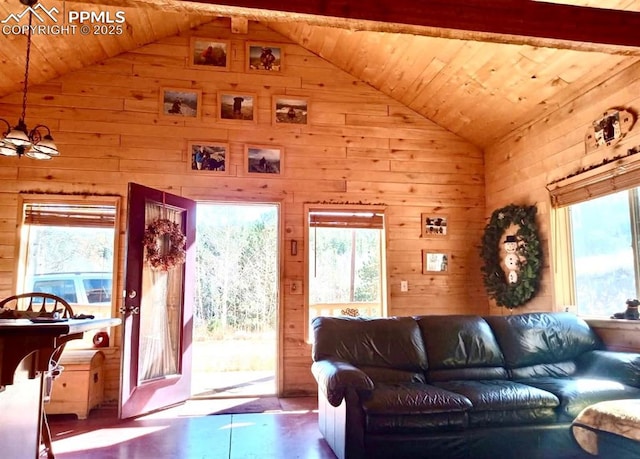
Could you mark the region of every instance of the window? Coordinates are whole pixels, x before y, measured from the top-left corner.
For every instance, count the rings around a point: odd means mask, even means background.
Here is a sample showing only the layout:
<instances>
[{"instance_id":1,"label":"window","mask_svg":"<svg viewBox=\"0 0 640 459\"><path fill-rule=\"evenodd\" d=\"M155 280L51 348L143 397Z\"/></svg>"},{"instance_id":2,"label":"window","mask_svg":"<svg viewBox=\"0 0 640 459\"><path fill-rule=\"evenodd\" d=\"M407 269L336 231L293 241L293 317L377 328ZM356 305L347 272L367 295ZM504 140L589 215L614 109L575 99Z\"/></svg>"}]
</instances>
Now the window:
<instances>
[{"instance_id":1,"label":"window","mask_svg":"<svg viewBox=\"0 0 640 459\"><path fill-rule=\"evenodd\" d=\"M80 202L76 196L22 196L21 211L21 243L16 292L42 292L54 294L63 298L70 304L75 314L84 314L102 318L114 317L112 298L115 247L117 234L115 230L118 198L83 198ZM93 334L86 334L83 339L70 341L67 347L92 347Z\"/></svg>"},{"instance_id":2,"label":"window","mask_svg":"<svg viewBox=\"0 0 640 459\"><path fill-rule=\"evenodd\" d=\"M640 182L640 156L630 149L627 155L622 155L602 164L547 185L554 209L551 214L551 245L552 249L555 297L559 310L575 305L578 314L592 317L609 318L616 312L623 312L626 308L626 299L640 297L640 273L638 236L640 232L640 206L637 186Z\"/></svg>"},{"instance_id":3,"label":"window","mask_svg":"<svg viewBox=\"0 0 640 459\"><path fill-rule=\"evenodd\" d=\"M308 239L307 252L307 299L309 320L321 315L343 315L377 317L382 316L385 311L386 290L384 256L385 248L384 215L382 209L358 208L310 207L306 210Z\"/></svg>"},{"instance_id":4,"label":"window","mask_svg":"<svg viewBox=\"0 0 640 459\"><path fill-rule=\"evenodd\" d=\"M626 298L638 298L638 272L636 239L638 224L636 220L638 205L638 193L636 189L616 193L569 206L575 300L580 315L610 317L613 313L624 311Z\"/></svg>"}]
</instances>

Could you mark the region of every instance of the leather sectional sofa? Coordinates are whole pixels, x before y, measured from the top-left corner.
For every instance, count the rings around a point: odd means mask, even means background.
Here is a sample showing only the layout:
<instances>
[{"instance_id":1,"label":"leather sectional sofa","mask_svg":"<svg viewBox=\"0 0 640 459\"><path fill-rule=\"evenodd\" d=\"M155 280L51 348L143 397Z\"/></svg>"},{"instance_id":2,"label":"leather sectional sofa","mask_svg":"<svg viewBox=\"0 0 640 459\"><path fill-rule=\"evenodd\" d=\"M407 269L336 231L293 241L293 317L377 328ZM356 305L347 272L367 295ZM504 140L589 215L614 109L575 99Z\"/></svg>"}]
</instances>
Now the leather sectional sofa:
<instances>
[{"instance_id":1,"label":"leather sectional sofa","mask_svg":"<svg viewBox=\"0 0 640 459\"><path fill-rule=\"evenodd\" d=\"M572 436L570 424L583 408L599 401L640 398L640 354L606 351L598 337L585 321L569 313L533 313L507 316L429 316L384 318L318 317L313 320L314 338L312 372L318 384L320 430L338 458L441 458L490 459L569 458L593 457L583 452Z\"/></svg>"}]
</instances>

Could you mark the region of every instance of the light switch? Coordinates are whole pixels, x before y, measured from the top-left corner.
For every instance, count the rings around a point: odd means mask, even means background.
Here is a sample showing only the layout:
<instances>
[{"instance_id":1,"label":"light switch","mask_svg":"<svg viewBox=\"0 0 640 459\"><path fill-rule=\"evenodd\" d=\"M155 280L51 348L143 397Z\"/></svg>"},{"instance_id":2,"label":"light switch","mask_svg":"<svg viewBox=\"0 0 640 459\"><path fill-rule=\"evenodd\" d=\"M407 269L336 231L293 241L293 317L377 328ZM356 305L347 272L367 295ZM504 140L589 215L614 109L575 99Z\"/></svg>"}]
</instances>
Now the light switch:
<instances>
[{"instance_id":1,"label":"light switch","mask_svg":"<svg viewBox=\"0 0 640 459\"><path fill-rule=\"evenodd\" d=\"M401 288L401 292L408 292L408 281L402 279L400 287Z\"/></svg>"}]
</instances>

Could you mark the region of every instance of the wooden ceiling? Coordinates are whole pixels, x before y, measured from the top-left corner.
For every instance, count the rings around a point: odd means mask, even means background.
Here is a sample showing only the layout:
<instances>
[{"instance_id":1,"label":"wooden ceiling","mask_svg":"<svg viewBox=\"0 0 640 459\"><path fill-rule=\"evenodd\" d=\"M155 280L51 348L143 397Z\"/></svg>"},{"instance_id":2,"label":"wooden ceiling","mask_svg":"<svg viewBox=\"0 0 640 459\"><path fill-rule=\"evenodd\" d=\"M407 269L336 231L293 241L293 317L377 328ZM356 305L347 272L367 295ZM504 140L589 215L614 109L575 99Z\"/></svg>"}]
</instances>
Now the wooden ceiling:
<instances>
[{"instance_id":1,"label":"wooden ceiling","mask_svg":"<svg viewBox=\"0 0 640 459\"><path fill-rule=\"evenodd\" d=\"M30 84L37 84L166 37L181 33L220 17L243 18L262 21L274 30L447 129L483 148L490 146L518 128L532 123L640 60L640 0L569 0L550 3L527 0L461 0L418 2L406 0L349 1L297 0L199 0L192 2L177 0L87 0L71 1L43 0L44 7L115 13L119 10L126 11L126 32L121 35L35 35L33 39ZM26 36L2 33L0 39L0 97L22 89ZM19 0L0 0L0 20L25 9ZM607 107L594 107L594 117Z\"/></svg>"}]
</instances>

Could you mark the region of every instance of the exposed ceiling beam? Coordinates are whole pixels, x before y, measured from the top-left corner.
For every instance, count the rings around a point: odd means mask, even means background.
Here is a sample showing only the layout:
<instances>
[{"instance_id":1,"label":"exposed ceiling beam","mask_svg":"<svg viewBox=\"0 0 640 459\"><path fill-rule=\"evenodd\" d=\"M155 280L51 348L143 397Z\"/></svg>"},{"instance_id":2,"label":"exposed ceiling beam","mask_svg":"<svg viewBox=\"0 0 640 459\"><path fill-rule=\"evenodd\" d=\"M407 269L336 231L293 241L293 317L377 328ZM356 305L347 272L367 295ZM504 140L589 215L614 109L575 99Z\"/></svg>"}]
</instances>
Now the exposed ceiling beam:
<instances>
[{"instance_id":1,"label":"exposed ceiling beam","mask_svg":"<svg viewBox=\"0 0 640 459\"><path fill-rule=\"evenodd\" d=\"M184 12L196 12L218 16L239 17L265 21L304 21L310 24L352 29L414 34L480 41L496 42L634 55L640 54L640 13L636 12L550 3L528 0L277 0L74 0L74 3L88 3L127 7L150 7L165 11Z\"/></svg>"}]
</instances>

